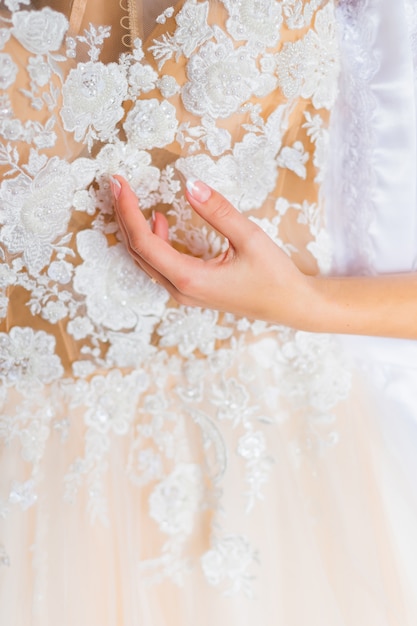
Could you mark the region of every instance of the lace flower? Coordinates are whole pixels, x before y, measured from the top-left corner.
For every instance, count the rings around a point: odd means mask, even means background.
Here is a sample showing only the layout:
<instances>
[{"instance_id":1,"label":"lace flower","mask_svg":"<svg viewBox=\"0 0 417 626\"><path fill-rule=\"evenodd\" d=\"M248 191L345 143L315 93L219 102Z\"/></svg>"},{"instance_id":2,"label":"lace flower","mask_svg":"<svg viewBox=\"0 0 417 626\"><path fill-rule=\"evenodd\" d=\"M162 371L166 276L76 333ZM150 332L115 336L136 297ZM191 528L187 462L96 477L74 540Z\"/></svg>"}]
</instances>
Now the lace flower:
<instances>
[{"instance_id":1,"label":"lace flower","mask_svg":"<svg viewBox=\"0 0 417 626\"><path fill-rule=\"evenodd\" d=\"M266 445L264 433L260 431L254 432L250 431L240 438L238 442L238 446L237 451L239 455L248 460L258 459L262 457L266 450Z\"/></svg>"},{"instance_id":2,"label":"lace flower","mask_svg":"<svg viewBox=\"0 0 417 626\"><path fill-rule=\"evenodd\" d=\"M110 344L108 352L106 354L106 363L111 366L132 368L146 362L155 351L157 349L151 343L152 334L154 330L154 320L151 318L142 318L140 328L135 332L131 332L127 334L117 333L111 334L109 338Z\"/></svg>"},{"instance_id":3,"label":"lace flower","mask_svg":"<svg viewBox=\"0 0 417 626\"><path fill-rule=\"evenodd\" d=\"M139 100L128 114L123 126L129 141L139 149L151 149L155 147L164 147L174 141L178 123L176 117L176 110L174 106L166 101L160 102L154 98L149 100Z\"/></svg>"},{"instance_id":4,"label":"lace flower","mask_svg":"<svg viewBox=\"0 0 417 626\"><path fill-rule=\"evenodd\" d=\"M169 98L173 96L179 92L180 88L174 76L167 75L163 75L157 82L157 86L161 93L164 98Z\"/></svg>"},{"instance_id":5,"label":"lace flower","mask_svg":"<svg viewBox=\"0 0 417 626\"><path fill-rule=\"evenodd\" d=\"M94 329L93 325L88 317L77 317L68 322L67 329L68 333L73 336L75 340L85 339L87 337L92 333Z\"/></svg>"},{"instance_id":6,"label":"lace flower","mask_svg":"<svg viewBox=\"0 0 417 626\"><path fill-rule=\"evenodd\" d=\"M149 66L145 66L140 63L136 63L130 67L128 74L128 79L133 95L138 95L141 93L147 93L153 89L158 78L158 74Z\"/></svg>"},{"instance_id":7,"label":"lace flower","mask_svg":"<svg viewBox=\"0 0 417 626\"><path fill-rule=\"evenodd\" d=\"M196 48L201 45L212 36L212 31L207 22L209 7L209 2L197 2L193 0L186 3L176 17L177 28L175 32L175 42L180 46L183 53L186 57L190 57Z\"/></svg>"},{"instance_id":8,"label":"lace flower","mask_svg":"<svg viewBox=\"0 0 417 626\"><path fill-rule=\"evenodd\" d=\"M214 162L208 155L200 155L177 160L176 167L187 177L193 177L203 180L220 192L241 211L245 211L260 207L275 186L277 177L277 164L275 160L275 150L266 137L248 133L241 142L236 143L232 155L226 155Z\"/></svg>"},{"instance_id":9,"label":"lace flower","mask_svg":"<svg viewBox=\"0 0 417 626\"><path fill-rule=\"evenodd\" d=\"M0 289L4 289L16 282L17 277L15 271L9 267L4 263L0 263Z\"/></svg>"},{"instance_id":10,"label":"lace flower","mask_svg":"<svg viewBox=\"0 0 417 626\"><path fill-rule=\"evenodd\" d=\"M123 69L114 63L106 65L100 62L90 62L86 63L79 63L77 67L71 70L63 86L63 106L61 110L61 115L65 130L74 132L75 141L82 141L86 137L90 145L95 138L104 141L111 139L116 132L116 125L122 118L124 114L122 103L127 94L127 81Z\"/></svg>"},{"instance_id":11,"label":"lace flower","mask_svg":"<svg viewBox=\"0 0 417 626\"><path fill-rule=\"evenodd\" d=\"M5 7L6 6L9 10L10 11L18 11L20 7L20 5L28 5L30 4L31 0L4 0Z\"/></svg>"},{"instance_id":12,"label":"lace flower","mask_svg":"<svg viewBox=\"0 0 417 626\"><path fill-rule=\"evenodd\" d=\"M55 282L62 284L68 284L71 280L73 269L73 265L65 261L53 261L48 268L48 274L51 279Z\"/></svg>"},{"instance_id":13,"label":"lace flower","mask_svg":"<svg viewBox=\"0 0 417 626\"><path fill-rule=\"evenodd\" d=\"M302 95L305 98L312 98L313 105L317 108L324 107L330 109L336 99L337 91L339 68L339 44L336 29L336 24L333 5L329 2L323 9L317 12L315 19L315 29L310 31L306 39L312 41L309 45L314 62L314 66L308 76Z\"/></svg>"},{"instance_id":14,"label":"lace flower","mask_svg":"<svg viewBox=\"0 0 417 626\"><path fill-rule=\"evenodd\" d=\"M198 465L190 464L179 464L168 477L156 486L149 499L150 516L157 522L162 532L170 535L181 534L190 534L193 528L195 515L202 505L204 492L204 486L201 469Z\"/></svg>"},{"instance_id":15,"label":"lace flower","mask_svg":"<svg viewBox=\"0 0 417 626\"><path fill-rule=\"evenodd\" d=\"M232 329L223 327L217 324L218 320L218 312L210 310L202 310L189 307L185 308L175 309L168 310L164 318L157 331L161 337L160 346L178 346L179 353L183 356L187 356L191 354L196 350L200 350L203 354L209 355L214 349L216 340L229 338L232 333Z\"/></svg>"},{"instance_id":16,"label":"lace flower","mask_svg":"<svg viewBox=\"0 0 417 626\"><path fill-rule=\"evenodd\" d=\"M222 0L229 13L230 16L226 23L228 31L236 41L247 40L259 46L272 47L278 43L280 36L280 29L282 22L282 13L281 4L275 0L241 0L237 2L234 0Z\"/></svg>"},{"instance_id":17,"label":"lace flower","mask_svg":"<svg viewBox=\"0 0 417 626\"><path fill-rule=\"evenodd\" d=\"M282 0L283 10L288 28L299 29L309 25L316 9L323 4L324 0L310 0L310 2L306 2L306 0Z\"/></svg>"},{"instance_id":18,"label":"lace flower","mask_svg":"<svg viewBox=\"0 0 417 626\"><path fill-rule=\"evenodd\" d=\"M47 425L40 420L33 419L21 433L20 435L22 447L22 452L21 450L22 457L25 461L33 463L41 459L45 449L45 445L50 435L50 430Z\"/></svg>"},{"instance_id":19,"label":"lace flower","mask_svg":"<svg viewBox=\"0 0 417 626\"><path fill-rule=\"evenodd\" d=\"M231 534L215 541L213 548L205 553L201 559L201 563L204 574L209 584L216 586L228 581L231 585L230 593L234 593L238 592L242 589L249 591L250 577L249 568L253 563L255 556L254 552L246 538L242 536Z\"/></svg>"},{"instance_id":20,"label":"lace flower","mask_svg":"<svg viewBox=\"0 0 417 626\"><path fill-rule=\"evenodd\" d=\"M15 141L21 139L24 134L24 129L23 125L20 120L16 119L10 119L9 115L11 115L11 108L9 109L8 104L4 103L5 109L5 114L2 116L0 111L0 133L2 137L8 140Z\"/></svg>"},{"instance_id":21,"label":"lace flower","mask_svg":"<svg viewBox=\"0 0 417 626\"><path fill-rule=\"evenodd\" d=\"M227 382L223 382L219 385L213 385L212 404L218 407L217 416L219 420L229 420L233 422L235 426L251 411L248 406L249 402L249 396L244 386L240 384L235 378L229 378Z\"/></svg>"},{"instance_id":22,"label":"lace flower","mask_svg":"<svg viewBox=\"0 0 417 626\"><path fill-rule=\"evenodd\" d=\"M9 386L16 386L18 390L24 393L43 384L59 379L64 373L59 357L55 353L55 338L43 331L35 331L30 328L13 327L8 333L0 333L0 381Z\"/></svg>"},{"instance_id":23,"label":"lace flower","mask_svg":"<svg viewBox=\"0 0 417 626\"><path fill-rule=\"evenodd\" d=\"M86 230L77 234L77 245L78 251L84 262L75 269L74 287L77 292L86 295L86 304L89 317L97 324L101 324L113 330L119 330L135 327L140 321L141 316L161 316L168 296L164 289L150 280L146 274L140 271L122 244L108 247L106 237L98 231Z\"/></svg>"},{"instance_id":24,"label":"lace flower","mask_svg":"<svg viewBox=\"0 0 417 626\"><path fill-rule=\"evenodd\" d=\"M7 42L10 38L11 34L9 29L7 28L0 28L0 50L2 50Z\"/></svg>"},{"instance_id":25,"label":"lace flower","mask_svg":"<svg viewBox=\"0 0 417 626\"><path fill-rule=\"evenodd\" d=\"M116 142L112 144L105 145L96 157L99 173L107 176L110 174L120 174L128 180L131 187L139 199L141 208L149 208L153 203L153 198L160 185L161 173L157 167L152 166L152 159L148 152L139 149L131 143Z\"/></svg>"},{"instance_id":26,"label":"lace flower","mask_svg":"<svg viewBox=\"0 0 417 626\"><path fill-rule=\"evenodd\" d=\"M62 319L64 319L68 314L68 310L64 303L60 300L49 300L46 305L42 309L42 317L50 322L50 323L55 324Z\"/></svg>"},{"instance_id":27,"label":"lace flower","mask_svg":"<svg viewBox=\"0 0 417 626\"><path fill-rule=\"evenodd\" d=\"M10 55L5 53L0 53L0 89L6 89L14 83L18 70L17 66L13 61Z\"/></svg>"},{"instance_id":28,"label":"lace flower","mask_svg":"<svg viewBox=\"0 0 417 626\"><path fill-rule=\"evenodd\" d=\"M331 272L333 257L333 249L331 237L323 227L315 236L314 240L307 244L307 248L316 260L321 273L325 274Z\"/></svg>"},{"instance_id":29,"label":"lace flower","mask_svg":"<svg viewBox=\"0 0 417 626\"><path fill-rule=\"evenodd\" d=\"M284 344L281 352L291 365L282 369L281 383L283 392L294 396L307 394L307 401L309 406L324 414L330 410L341 400L345 398L349 391L351 384L350 372L346 369L345 365L335 352L333 339L324 335L316 335L302 331L297 331L294 335L293 339ZM309 371L309 377L306 385L305 371Z\"/></svg>"},{"instance_id":30,"label":"lace flower","mask_svg":"<svg viewBox=\"0 0 417 626\"><path fill-rule=\"evenodd\" d=\"M55 51L60 48L64 35L68 28L68 22L64 15L49 8L45 7L39 11L22 11L14 13L12 17L13 26L12 32L16 39L30 52L41 55L51 51Z\"/></svg>"},{"instance_id":31,"label":"lace flower","mask_svg":"<svg viewBox=\"0 0 417 626\"><path fill-rule=\"evenodd\" d=\"M113 370L106 376L97 376L92 379L89 385L86 400L87 411L85 417L85 421L88 426L98 432L104 434L111 432L117 435L126 435L135 414L138 397L148 386L148 378L143 371L137 370L126 376L119 370Z\"/></svg>"},{"instance_id":32,"label":"lace flower","mask_svg":"<svg viewBox=\"0 0 417 626\"><path fill-rule=\"evenodd\" d=\"M35 490L35 481L31 479L23 483L19 483L13 480L9 497L9 502L12 504L19 505L21 509L25 511L34 505L35 505L38 499L38 496Z\"/></svg>"},{"instance_id":33,"label":"lace flower","mask_svg":"<svg viewBox=\"0 0 417 626\"><path fill-rule=\"evenodd\" d=\"M287 42L276 56L277 70L280 85L286 97L292 99L300 96L307 99L311 98L315 108L330 108L336 97L338 70L339 72L337 41L335 31L335 22L332 8L329 3L325 8L317 13L315 23L315 30L309 30L304 38L295 42Z\"/></svg>"},{"instance_id":34,"label":"lace flower","mask_svg":"<svg viewBox=\"0 0 417 626\"><path fill-rule=\"evenodd\" d=\"M0 241L4 243L12 254L23 252L24 261L30 273L37 275L50 260L53 249L53 242L66 231L71 212L72 200L76 188L92 181L95 170L90 167L90 160L80 158L71 165L53 156L32 180L22 173L14 179L3 181L0 190L0 197L2 201L2 209L0 213L0 220L3 224L0 234Z\"/></svg>"},{"instance_id":35,"label":"lace flower","mask_svg":"<svg viewBox=\"0 0 417 626\"><path fill-rule=\"evenodd\" d=\"M189 58L198 47L212 37L213 32L207 21L209 9L209 2L198 2L195 0L189 0L184 3L182 8L178 13L175 19L177 26L174 35L163 35L160 39L155 39L150 49L158 63L159 70L161 69L165 62L172 58L175 52L176 61L183 55Z\"/></svg>"},{"instance_id":36,"label":"lace flower","mask_svg":"<svg viewBox=\"0 0 417 626\"><path fill-rule=\"evenodd\" d=\"M48 64L42 56L38 56L34 57L30 57L27 69L32 80L36 85L40 87L45 86L48 82L51 76L51 70Z\"/></svg>"},{"instance_id":37,"label":"lace flower","mask_svg":"<svg viewBox=\"0 0 417 626\"><path fill-rule=\"evenodd\" d=\"M298 41L285 43L281 50L276 56L276 68L280 86L285 96L289 99L296 98L301 92L303 82L307 74L306 63L306 46L304 40L296 40Z\"/></svg>"},{"instance_id":38,"label":"lace flower","mask_svg":"<svg viewBox=\"0 0 417 626\"><path fill-rule=\"evenodd\" d=\"M277 160L279 167L285 168L293 172L302 179L306 179L307 173L306 168L306 164L309 158L309 154L305 150L302 142L298 141L292 146L287 146L283 147Z\"/></svg>"},{"instance_id":39,"label":"lace flower","mask_svg":"<svg viewBox=\"0 0 417 626\"><path fill-rule=\"evenodd\" d=\"M187 66L187 75L189 80L182 89L182 97L185 108L194 114L200 116L209 115L215 118L226 118L237 110L256 90L260 83L260 76L253 57L249 50L243 47L235 49L232 41L221 33L218 38L219 42L209 41L191 58Z\"/></svg>"},{"instance_id":40,"label":"lace flower","mask_svg":"<svg viewBox=\"0 0 417 626\"><path fill-rule=\"evenodd\" d=\"M203 126L207 132L204 141L205 144L210 153L214 156L218 156L231 149L232 139L231 133L226 129L217 127L215 121L211 118L206 118L202 120Z\"/></svg>"}]
</instances>

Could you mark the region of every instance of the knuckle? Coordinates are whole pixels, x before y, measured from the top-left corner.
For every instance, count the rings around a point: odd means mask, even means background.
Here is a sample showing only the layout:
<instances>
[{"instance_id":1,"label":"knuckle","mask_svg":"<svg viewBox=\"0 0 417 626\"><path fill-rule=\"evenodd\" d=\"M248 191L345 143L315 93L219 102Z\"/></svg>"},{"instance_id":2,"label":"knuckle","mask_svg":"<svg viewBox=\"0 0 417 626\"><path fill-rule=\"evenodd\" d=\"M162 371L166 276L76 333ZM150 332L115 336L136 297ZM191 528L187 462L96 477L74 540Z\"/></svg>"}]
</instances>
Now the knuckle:
<instances>
[{"instance_id":1,"label":"knuckle","mask_svg":"<svg viewBox=\"0 0 417 626\"><path fill-rule=\"evenodd\" d=\"M202 287L204 284L203 278L201 270L191 272L183 273L176 282L176 286L179 292L187 301L187 303L198 300L204 288Z\"/></svg>"},{"instance_id":2,"label":"knuckle","mask_svg":"<svg viewBox=\"0 0 417 626\"><path fill-rule=\"evenodd\" d=\"M192 294L193 290L193 279L191 275L185 273L181 273L178 277L176 281L176 286L180 294L184 296L188 296Z\"/></svg>"},{"instance_id":3,"label":"knuckle","mask_svg":"<svg viewBox=\"0 0 417 626\"><path fill-rule=\"evenodd\" d=\"M226 219L230 216L231 211L231 207L228 201L224 197L220 197L217 201L215 206L213 207L212 212L213 218L217 221L222 221Z\"/></svg>"},{"instance_id":4,"label":"knuckle","mask_svg":"<svg viewBox=\"0 0 417 626\"><path fill-rule=\"evenodd\" d=\"M129 240L130 248L137 254L142 257L146 257L146 250L149 250L148 237L144 232L140 231L136 231L134 232L130 232L129 236Z\"/></svg>"},{"instance_id":5,"label":"knuckle","mask_svg":"<svg viewBox=\"0 0 417 626\"><path fill-rule=\"evenodd\" d=\"M259 251L260 247L265 246L265 239L266 235L263 230L251 221L249 219L248 235L245 241L245 247L248 252L255 251L253 252Z\"/></svg>"},{"instance_id":6,"label":"knuckle","mask_svg":"<svg viewBox=\"0 0 417 626\"><path fill-rule=\"evenodd\" d=\"M136 234L132 234L129 239L129 242L131 250L136 253L140 255L141 255L142 245L142 238Z\"/></svg>"}]
</instances>

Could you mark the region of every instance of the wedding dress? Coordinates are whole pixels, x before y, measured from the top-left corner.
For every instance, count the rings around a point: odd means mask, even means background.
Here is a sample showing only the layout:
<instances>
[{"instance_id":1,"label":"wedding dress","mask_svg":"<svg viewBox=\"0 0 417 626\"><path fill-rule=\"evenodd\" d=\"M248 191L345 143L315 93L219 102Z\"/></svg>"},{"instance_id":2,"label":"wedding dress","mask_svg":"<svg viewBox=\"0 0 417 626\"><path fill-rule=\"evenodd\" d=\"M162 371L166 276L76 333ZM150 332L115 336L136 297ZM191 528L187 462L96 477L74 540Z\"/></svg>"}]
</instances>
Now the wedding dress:
<instances>
[{"instance_id":1,"label":"wedding dress","mask_svg":"<svg viewBox=\"0 0 417 626\"><path fill-rule=\"evenodd\" d=\"M169 2L115 2L3 0L0 6L0 291L0 623L9 626L212 626L216 624L247 626L412 626L417 620L416 388L416 343L315 335L265 323L177 305L135 265L123 247L113 215L108 175L119 173L128 179L147 218L156 209L168 215L172 245L206 259L219 253L228 243L194 216L183 195L184 179L191 175L213 185L272 237L306 273L409 271L417 268L416 134L417 1L341 0L338 6L330 0L184 0L171 7Z\"/></svg>"}]
</instances>

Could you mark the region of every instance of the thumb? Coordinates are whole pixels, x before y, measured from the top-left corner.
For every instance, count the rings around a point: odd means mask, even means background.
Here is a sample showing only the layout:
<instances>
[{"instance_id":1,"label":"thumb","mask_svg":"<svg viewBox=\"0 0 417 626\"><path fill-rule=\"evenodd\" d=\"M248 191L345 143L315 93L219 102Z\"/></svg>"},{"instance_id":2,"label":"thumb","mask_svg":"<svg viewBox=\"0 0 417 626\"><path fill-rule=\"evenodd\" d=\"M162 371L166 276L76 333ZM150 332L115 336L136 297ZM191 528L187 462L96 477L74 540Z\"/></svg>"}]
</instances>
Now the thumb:
<instances>
[{"instance_id":1,"label":"thumb","mask_svg":"<svg viewBox=\"0 0 417 626\"><path fill-rule=\"evenodd\" d=\"M189 177L186 184L186 195L189 202L199 215L219 232L227 238L234 248L238 248L244 245L248 240L253 230L256 226L239 212L225 197L201 181Z\"/></svg>"}]
</instances>

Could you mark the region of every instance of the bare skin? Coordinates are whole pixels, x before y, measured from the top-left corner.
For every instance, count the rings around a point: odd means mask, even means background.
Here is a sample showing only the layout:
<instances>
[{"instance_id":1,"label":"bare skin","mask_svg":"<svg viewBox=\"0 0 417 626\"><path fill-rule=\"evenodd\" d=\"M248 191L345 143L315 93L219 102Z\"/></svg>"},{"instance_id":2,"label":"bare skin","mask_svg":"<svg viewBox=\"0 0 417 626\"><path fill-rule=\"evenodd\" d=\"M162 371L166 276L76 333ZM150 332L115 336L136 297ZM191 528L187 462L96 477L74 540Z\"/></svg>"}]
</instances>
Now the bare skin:
<instances>
[{"instance_id":1,"label":"bare skin","mask_svg":"<svg viewBox=\"0 0 417 626\"><path fill-rule=\"evenodd\" d=\"M240 316L282 324L306 331L355 334L417 339L417 275L413 273L372 277L314 277L303 274L290 259L259 227L242 215L221 195L199 181L189 181L186 193L188 201L198 214L230 241L228 251L207 262L179 252L168 243L168 223L162 214L155 213L152 231L138 207L137 198L124 179L117 176L112 183L116 213L126 245L133 258L148 275L165 287L179 303L230 312Z\"/></svg>"}]
</instances>

